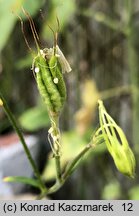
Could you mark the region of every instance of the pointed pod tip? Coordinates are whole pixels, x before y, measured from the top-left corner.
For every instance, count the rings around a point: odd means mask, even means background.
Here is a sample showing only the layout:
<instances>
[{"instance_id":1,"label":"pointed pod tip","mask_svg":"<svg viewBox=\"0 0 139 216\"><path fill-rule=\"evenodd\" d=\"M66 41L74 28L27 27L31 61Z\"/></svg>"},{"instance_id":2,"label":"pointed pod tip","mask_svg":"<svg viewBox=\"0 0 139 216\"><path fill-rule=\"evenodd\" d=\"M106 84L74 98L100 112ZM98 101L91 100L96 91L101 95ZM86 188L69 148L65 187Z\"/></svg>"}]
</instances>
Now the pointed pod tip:
<instances>
[{"instance_id":1,"label":"pointed pod tip","mask_svg":"<svg viewBox=\"0 0 139 216\"><path fill-rule=\"evenodd\" d=\"M102 105L103 103L103 101L99 99L98 102L99 105Z\"/></svg>"},{"instance_id":2,"label":"pointed pod tip","mask_svg":"<svg viewBox=\"0 0 139 216\"><path fill-rule=\"evenodd\" d=\"M130 173L126 174L128 173L122 173L124 174L128 177L132 179L133 181L136 177L135 171L134 173Z\"/></svg>"}]
</instances>

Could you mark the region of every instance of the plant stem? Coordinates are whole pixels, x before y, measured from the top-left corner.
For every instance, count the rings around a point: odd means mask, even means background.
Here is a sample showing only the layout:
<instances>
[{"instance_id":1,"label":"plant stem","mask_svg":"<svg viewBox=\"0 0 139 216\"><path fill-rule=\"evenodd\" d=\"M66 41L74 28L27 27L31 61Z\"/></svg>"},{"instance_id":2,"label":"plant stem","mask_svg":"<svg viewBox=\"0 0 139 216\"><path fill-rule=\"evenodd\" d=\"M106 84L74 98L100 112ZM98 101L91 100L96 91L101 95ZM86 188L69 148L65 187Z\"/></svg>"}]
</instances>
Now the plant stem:
<instances>
[{"instance_id":1,"label":"plant stem","mask_svg":"<svg viewBox=\"0 0 139 216\"><path fill-rule=\"evenodd\" d=\"M54 156L55 158L56 170L57 182L60 184L62 180L61 177L61 166L60 159L60 155L56 155Z\"/></svg>"},{"instance_id":2,"label":"plant stem","mask_svg":"<svg viewBox=\"0 0 139 216\"><path fill-rule=\"evenodd\" d=\"M56 182L51 188L50 187L47 194L51 194L56 192L57 191L62 187L65 182L64 179L63 182L62 180L60 184Z\"/></svg>"},{"instance_id":3,"label":"plant stem","mask_svg":"<svg viewBox=\"0 0 139 216\"><path fill-rule=\"evenodd\" d=\"M79 162L83 157L90 149L95 147L96 146L90 143L87 145L86 145L84 149L74 158L68 166L64 174L63 175L63 179L65 182L67 178L71 175L75 168L75 165L76 167L78 162L79 164Z\"/></svg>"},{"instance_id":4,"label":"plant stem","mask_svg":"<svg viewBox=\"0 0 139 216\"><path fill-rule=\"evenodd\" d=\"M123 94L131 94L135 92L134 88L133 87L129 85L127 85L123 86L117 87L102 91L100 94L101 99L104 100L112 97L119 96Z\"/></svg>"},{"instance_id":5,"label":"plant stem","mask_svg":"<svg viewBox=\"0 0 139 216\"><path fill-rule=\"evenodd\" d=\"M31 165L35 175L37 178L40 184L40 187L41 191L46 191L46 188L42 180L41 181L41 177L37 167L32 157L28 147L26 143L20 128L19 127L15 118L7 104L6 100L4 98L0 92L0 97L3 103L3 105L5 112L7 115L10 121L18 136L23 146L24 150Z\"/></svg>"},{"instance_id":6,"label":"plant stem","mask_svg":"<svg viewBox=\"0 0 139 216\"><path fill-rule=\"evenodd\" d=\"M134 86L135 89L138 89L139 85L139 71L138 56L137 43L138 43L136 35L137 34L137 30L135 27L133 18L134 8L134 1L130 0L125 0L126 12L128 16L127 21L127 28L129 29L129 33L127 36L127 47L128 63L130 75L131 85ZM139 138L139 134L138 130L139 126L139 95L136 90L133 95L132 93L132 110L133 108L132 117L132 126L133 140L134 146L136 151L139 152L139 146L138 148Z\"/></svg>"},{"instance_id":7,"label":"plant stem","mask_svg":"<svg viewBox=\"0 0 139 216\"><path fill-rule=\"evenodd\" d=\"M51 194L55 192L61 188L65 182L70 176L74 170L76 165L77 168L77 165L79 162L83 157L90 149L95 147L95 145L94 144L90 144L89 142L89 144L85 146L85 147L72 161L67 168L65 172L60 180L60 182L57 181L52 187L48 189L47 193L45 193L45 192L40 195L37 199L41 199L47 195L47 194Z\"/></svg>"},{"instance_id":8,"label":"plant stem","mask_svg":"<svg viewBox=\"0 0 139 216\"><path fill-rule=\"evenodd\" d=\"M59 127L59 115L52 115L54 116L50 116L52 129L53 129L52 137L53 141L53 148L52 148L55 160L56 170L56 179L58 184L61 184L62 179L61 178L61 164L60 160L61 150L61 137Z\"/></svg>"},{"instance_id":9,"label":"plant stem","mask_svg":"<svg viewBox=\"0 0 139 216\"><path fill-rule=\"evenodd\" d=\"M101 23L110 28L113 30L120 32L124 34L125 34L125 31L123 27L123 23L116 19L113 19L105 14L105 13L98 11L92 10L92 7L91 9L83 10L78 12L78 14L79 14L83 15L87 17L91 17L98 22Z\"/></svg>"}]
</instances>

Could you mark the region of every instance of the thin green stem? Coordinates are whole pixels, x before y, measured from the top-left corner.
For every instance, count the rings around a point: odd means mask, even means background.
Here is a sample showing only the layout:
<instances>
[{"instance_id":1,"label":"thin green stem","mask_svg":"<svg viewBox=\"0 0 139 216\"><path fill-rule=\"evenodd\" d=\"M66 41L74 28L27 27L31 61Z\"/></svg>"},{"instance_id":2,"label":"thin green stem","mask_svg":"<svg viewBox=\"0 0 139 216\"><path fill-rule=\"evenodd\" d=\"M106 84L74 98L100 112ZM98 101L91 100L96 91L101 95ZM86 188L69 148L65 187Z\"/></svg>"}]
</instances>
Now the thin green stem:
<instances>
[{"instance_id":1,"label":"thin green stem","mask_svg":"<svg viewBox=\"0 0 139 216\"><path fill-rule=\"evenodd\" d=\"M62 182L61 175L61 166L60 159L60 155L56 155L54 156L55 158L56 170L57 182L60 184Z\"/></svg>"},{"instance_id":2,"label":"thin green stem","mask_svg":"<svg viewBox=\"0 0 139 216\"><path fill-rule=\"evenodd\" d=\"M37 178L39 182L41 191L46 191L46 188L42 180L41 181L41 177L37 167L32 157L28 147L26 143L20 128L19 127L17 122L15 118L7 104L6 100L4 98L0 92L0 97L3 103L3 107L10 121L18 136L23 146L24 150L31 165L35 175Z\"/></svg>"},{"instance_id":3,"label":"thin green stem","mask_svg":"<svg viewBox=\"0 0 139 216\"><path fill-rule=\"evenodd\" d=\"M53 143L53 148L52 148L55 160L56 170L56 175L57 183L60 184L62 180L61 177L61 164L60 160L61 150L61 137L59 127L59 115L54 115L56 116L51 116L50 118L51 120L52 130L53 128L52 132L51 137L52 135Z\"/></svg>"},{"instance_id":4,"label":"thin green stem","mask_svg":"<svg viewBox=\"0 0 139 216\"><path fill-rule=\"evenodd\" d=\"M47 192L42 192L38 197L37 195L36 200L41 200L42 199L47 195L54 193L60 189L63 185L65 182L66 181L61 181L60 185L57 181L52 187L49 188Z\"/></svg>"},{"instance_id":5,"label":"thin green stem","mask_svg":"<svg viewBox=\"0 0 139 216\"><path fill-rule=\"evenodd\" d=\"M134 93L134 90L132 86L130 85L124 85L126 86L121 86L109 89L101 92L100 95L101 99L104 100L112 97L119 96L123 94L130 94Z\"/></svg>"},{"instance_id":6,"label":"thin green stem","mask_svg":"<svg viewBox=\"0 0 139 216\"><path fill-rule=\"evenodd\" d=\"M60 182L62 183L57 183L57 182L50 188L49 189L47 194L51 194L56 192L57 191L62 187L65 182L64 180L62 181Z\"/></svg>"},{"instance_id":7,"label":"thin green stem","mask_svg":"<svg viewBox=\"0 0 139 216\"><path fill-rule=\"evenodd\" d=\"M66 181L66 180L72 173L79 162L83 157L90 149L95 147L96 146L90 143L87 145L86 145L84 149L74 158L68 166L65 172L62 177L63 177L63 180Z\"/></svg>"},{"instance_id":8,"label":"thin green stem","mask_svg":"<svg viewBox=\"0 0 139 216\"><path fill-rule=\"evenodd\" d=\"M138 89L139 87L139 73L138 54L137 45L138 43L136 35L137 33L137 29L135 25L134 24L133 16L134 12L134 6L135 8L134 1L130 0L125 0L126 14L127 12L128 17L127 22L127 26L130 30L128 35L127 36L127 50L128 62L130 77L130 81L132 85L136 89ZM132 128L134 147L137 152L139 152L139 146L138 148L139 139L139 135L138 131L139 125L139 94L132 94L132 110L133 108L132 115Z\"/></svg>"},{"instance_id":9,"label":"thin green stem","mask_svg":"<svg viewBox=\"0 0 139 216\"><path fill-rule=\"evenodd\" d=\"M79 163L80 161L83 157L90 149L95 147L95 145L90 143L89 144L85 146L85 147L72 161L68 166L59 183L57 180L56 182L52 187L48 189L47 193L45 193L45 192L40 195L37 199L41 199L47 195L47 194L51 194L54 193L62 187L65 182L70 176L73 172Z\"/></svg>"},{"instance_id":10,"label":"thin green stem","mask_svg":"<svg viewBox=\"0 0 139 216\"><path fill-rule=\"evenodd\" d=\"M88 10L84 10L77 12L80 14L85 16L90 17L97 21L97 22L101 23L105 25L113 30L120 32L124 34L126 34L126 29L124 29L124 23L121 21L120 23L119 20L115 19L112 19L112 18L108 16L104 13L100 11L95 11L91 9L86 9Z\"/></svg>"}]
</instances>

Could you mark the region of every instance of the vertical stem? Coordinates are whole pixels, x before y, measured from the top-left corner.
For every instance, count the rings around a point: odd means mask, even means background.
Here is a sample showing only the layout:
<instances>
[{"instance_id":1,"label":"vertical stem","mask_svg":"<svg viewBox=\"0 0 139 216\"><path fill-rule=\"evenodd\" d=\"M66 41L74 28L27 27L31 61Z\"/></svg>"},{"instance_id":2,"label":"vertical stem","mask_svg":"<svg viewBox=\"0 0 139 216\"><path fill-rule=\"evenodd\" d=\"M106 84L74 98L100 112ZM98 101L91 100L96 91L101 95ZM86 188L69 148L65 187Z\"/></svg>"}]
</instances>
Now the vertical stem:
<instances>
[{"instance_id":1,"label":"vertical stem","mask_svg":"<svg viewBox=\"0 0 139 216\"><path fill-rule=\"evenodd\" d=\"M4 104L2 104L7 115L10 121L18 136L23 146L24 150L31 165L35 175L39 181L40 183L41 191L45 191L46 189L46 188L41 179L40 174L32 157L27 145L23 136L21 130L18 125L16 120L9 108L4 98L0 92L0 97L3 103Z\"/></svg>"},{"instance_id":2,"label":"vertical stem","mask_svg":"<svg viewBox=\"0 0 139 216\"><path fill-rule=\"evenodd\" d=\"M136 46L136 42L137 43L135 35L136 35L136 31L132 18L133 17L134 1L130 0L126 0L126 8L128 16L128 20L127 27L129 30L127 36L128 59L128 63L130 74L130 78L131 84L134 88L135 90L138 89L139 85L139 69L138 58L138 54ZM136 151L139 152L139 146L138 148L139 138L139 131L138 133L139 125L139 94L137 94L137 91L133 91L132 98L132 126L133 134L132 132L133 137L133 141L134 145Z\"/></svg>"},{"instance_id":3,"label":"vertical stem","mask_svg":"<svg viewBox=\"0 0 139 216\"><path fill-rule=\"evenodd\" d=\"M60 160L61 148L61 140L59 126L59 116L57 115L55 116L51 116L51 122L53 130L53 140L54 144L53 142L54 153L53 151L54 155L56 168L56 175L57 183L61 184L62 181L61 176L61 164Z\"/></svg>"},{"instance_id":4,"label":"vertical stem","mask_svg":"<svg viewBox=\"0 0 139 216\"><path fill-rule=\"evenodd\" d=\"M57 182L60 183L61 183L62 179L61 178L61 166L60 159L60 155L55 155L55 160L56 168Z\"/></svg>"},{"instance_id":5,"label":"vertical stem","mask_svg":"<svg viewBox=\"0 0 139 216\"><path fill-rule=\"evenodd\" d=\"M71 175L75 168L75 167L83 157L90 149L95 147L95 145L94 144L90 144L89 142L89 144L85 146L83 150L75 157L69 165L64 174L63 175L63 179L65 182L67 178Z\"/></svg>"}]
</instances>

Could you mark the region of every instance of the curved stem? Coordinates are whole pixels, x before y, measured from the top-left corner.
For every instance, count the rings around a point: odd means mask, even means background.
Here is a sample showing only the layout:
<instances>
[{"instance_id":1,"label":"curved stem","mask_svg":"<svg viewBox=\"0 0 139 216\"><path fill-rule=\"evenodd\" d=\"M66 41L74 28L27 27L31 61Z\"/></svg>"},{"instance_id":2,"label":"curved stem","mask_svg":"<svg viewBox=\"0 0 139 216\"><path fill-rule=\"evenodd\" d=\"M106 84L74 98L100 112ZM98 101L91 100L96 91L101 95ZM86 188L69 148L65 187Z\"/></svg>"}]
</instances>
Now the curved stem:
<instances>
[{"instance_id":1,"label":"curved stem","mask_svg":"<svg viewBox=\"0 0 139 216\"><path fill-rule=\"evenodd\" d=\"M63 179L65 182L67 178L71 175L75 168L75 167L83 157L91 148L95 147L96 146L90 143L89 144L85 146L85 147L72 161L68 166L64 174L63 175Z\"/></svg>"},{"instance_id":2,"label":"curved stem","mask_svg":"<svg viewBox=\"0 0 139 216\"><path fill-rule=\"evenodd\" d=\"M90 149L95 147L95 145L90 143L89 144L85 146L85 147L72 161L67 168L65 172L61 178L61 181L60 182L56 181L56 182L52 187L51 186L45 194L45 192L40 195L37 199L41 199L47 195L47 194L51 194L54 193L62 187L65 182L70 176L74 170L76 165L77 168L77 165L79 162L83 157Z\"/></svg>"},{"instance_id":3,"label":"curved stem","mask_svg":"<svg viewBox=\"0 0 139 216\"><path fill-rule=\"evenodd\" d=\"M126 86L121 86L117 87L102 91L100 94L100 98L103 100L108 99L112 97L119 96L123 94L132 94L134 90L133 87L134 86L128 85L124 85Z\"/></svg>"},{"instance_id":4,"label":"curved stem","mask_svg":"<svg viewBox=\"0 0 139 216\"><path fill-rule=\"evenodd\" d=\"M18 136L23 146L24 150L31 165L35 175L37 178L40 184L40 187L41 191L46 191L46 188L42 180L41 181L41 177L37 167L32 157L28 147L26 143L20 128L19 127L15 118L7 104L7 103L1 93L0 92L0 97L3 103L4 104L2 104L6 114L8 117L10 121Z\"/></svg>"}]
</instances>

